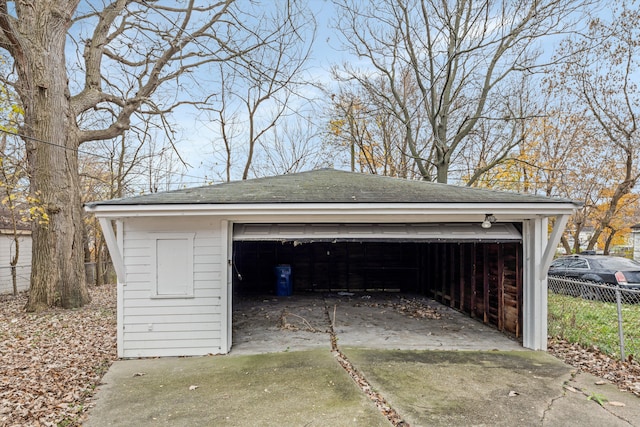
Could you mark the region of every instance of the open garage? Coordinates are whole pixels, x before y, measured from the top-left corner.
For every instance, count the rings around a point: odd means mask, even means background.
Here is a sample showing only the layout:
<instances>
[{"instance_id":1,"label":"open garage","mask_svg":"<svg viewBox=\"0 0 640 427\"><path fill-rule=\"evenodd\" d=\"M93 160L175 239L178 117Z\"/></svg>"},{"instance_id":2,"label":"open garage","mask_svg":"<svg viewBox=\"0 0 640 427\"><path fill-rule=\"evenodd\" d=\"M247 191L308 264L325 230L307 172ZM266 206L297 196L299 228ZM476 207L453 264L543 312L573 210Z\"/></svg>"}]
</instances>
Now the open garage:
<instances>
[{"instance_id":1,"label":"open garage","mask_svg":"<svg viewBox=\"0 0 640 427\"><path fill-rule=\"evenodd\" d=\"M234 263L233 285L236 295L249 293L268 294L278 293L276 267L283 265L290 267L290 290L292 295L313 292L329 293L342 292L359 293L386 292L424 295L519 337L522 332L522 237L515 224L500 224L485 230L478 224L274 224L235 224L234 229L233 259Z\"/></svg>"},{"instance_id":2,"label":"open garage","mask_svg":"<svg viewBox=\"0 0 640 427\"><path fill-rule=\"evenodd\" d=\"M118 346L120 357L167 356L227 353L233 345L233 296L277 292L274 269L281 265L290 269L291 298L309 293L378 292L415 294L431 299L522 339L524 348L546 349L546 272L567 220L578 204L567 200L322 169L309 172L235 182L87 204L87 209L100 219L118 277Z\"/></svg>"}]
</instances>

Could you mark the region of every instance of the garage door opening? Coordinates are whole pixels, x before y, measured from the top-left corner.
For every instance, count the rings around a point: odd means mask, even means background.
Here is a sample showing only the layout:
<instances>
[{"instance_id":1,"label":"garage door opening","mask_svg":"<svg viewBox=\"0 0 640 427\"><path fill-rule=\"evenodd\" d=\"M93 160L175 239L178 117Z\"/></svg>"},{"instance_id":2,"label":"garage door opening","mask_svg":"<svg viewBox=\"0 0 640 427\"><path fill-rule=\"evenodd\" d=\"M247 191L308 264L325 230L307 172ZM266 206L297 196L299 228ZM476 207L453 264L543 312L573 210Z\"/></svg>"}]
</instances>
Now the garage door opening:
<instances>
[{"instance_id":1,"label":"garage door opening","mask_svg":"<svg viewBox=\"0 0 640 427\"><path fill-rule=\"evenodd\" d=\"M363 224L346 226L328 225L322 229L325 237L309 231L309 225L285 225L260 225L262 231L256 232L258 225L247 233L247 225L236 225L234 229L233 258L233 286L236 297L249 294L276 295L275 267L284 264L291 266L291 283L293 296L314 293L330 293L393 292L426 296L516 337L522 337L522 247L520 230L516 224L505 224L503 229L496 227L490 235L469 226L460 228L449 226L447 240L442 235L436 240L426 235L427 229L441 233L443 227L436 224L417 229L416 226L394 225L393 231L378 230L373 237L375 227ZM415 234L416 229L423 232L422 236ZM371 234L366 238L361 235L366 232Z\"/></svg>"}]
</instances>

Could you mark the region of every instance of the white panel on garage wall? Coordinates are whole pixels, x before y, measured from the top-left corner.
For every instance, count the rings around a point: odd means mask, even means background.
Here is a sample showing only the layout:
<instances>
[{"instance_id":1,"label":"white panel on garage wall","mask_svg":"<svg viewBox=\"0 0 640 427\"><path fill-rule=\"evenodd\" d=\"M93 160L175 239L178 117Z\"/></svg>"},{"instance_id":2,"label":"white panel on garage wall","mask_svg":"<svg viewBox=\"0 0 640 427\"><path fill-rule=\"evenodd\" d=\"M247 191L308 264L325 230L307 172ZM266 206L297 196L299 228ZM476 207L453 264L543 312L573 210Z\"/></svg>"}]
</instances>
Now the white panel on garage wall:
<instances>
[{"instance_id":1,"label":"white panel on garage wall","mask_svg":"<svg viewBox=\"0 0 640 427\"><path fill-rule=\"evenodd\" d=\"M123 357L137 357L199 355L224 352L221 346L221 297L227 286L221 283L222 259L220 220L189 218L181 219L171 218L126 219L124 227L124 258L127 279L124 287L123 308ZM176 291L174 284L183 282L188 275L192 283L192 295L188 297L170 293ZM159 291L155 297L150 290L155 288ZM156 275L163 278L156 282ZM193 237L188 243L188 235Z\"/></svg>"},{"instance_id":2,"label":"white panel on garage wall","mask_svg":"<svg viewBox=\"0 0 640 427\"><path fill-rule=\"evenodd\" d=\"M194 286L193 267L194 263L193 246L194 235L191 233L171 233L169 234L163 234L151 235L154 240L152 247L152 259L155 263L154 269L155 277L152 286L152 297L171 297L175 298L186 297L193 297L194 293Z\"/></svg>"}]
</instances>

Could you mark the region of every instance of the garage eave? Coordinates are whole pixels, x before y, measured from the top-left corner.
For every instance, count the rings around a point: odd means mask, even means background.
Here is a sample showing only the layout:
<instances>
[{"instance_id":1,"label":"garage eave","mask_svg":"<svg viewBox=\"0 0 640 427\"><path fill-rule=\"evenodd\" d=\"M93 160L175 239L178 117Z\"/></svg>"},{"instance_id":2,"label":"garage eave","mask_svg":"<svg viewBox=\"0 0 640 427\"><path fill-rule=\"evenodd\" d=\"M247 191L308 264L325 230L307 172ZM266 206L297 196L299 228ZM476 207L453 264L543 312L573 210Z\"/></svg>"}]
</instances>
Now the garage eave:
<instances>
[{"instance_id":1,"label":"garage eave","mask_svg":"<svg viewBox=\"0 0 640 427\"><path fill-rule=\"evenodd\" d=\"M344 218L346 216L399 216L430 217L429 223L445 220L452 222L481 221L485 214L492 214L500 221L509 221L572 214L577 206L572 203L536 203L445 203L430 204L424 203L321 203L225 204L178 204L134 205L94 204L84 208L99 217L121 218L128 217L173 216L193 216L222 215L232 218L241 218L259 215L263 218L269 216L280 217L284 215L291 216L336 216Z\"/></svg>"}]
</instances>

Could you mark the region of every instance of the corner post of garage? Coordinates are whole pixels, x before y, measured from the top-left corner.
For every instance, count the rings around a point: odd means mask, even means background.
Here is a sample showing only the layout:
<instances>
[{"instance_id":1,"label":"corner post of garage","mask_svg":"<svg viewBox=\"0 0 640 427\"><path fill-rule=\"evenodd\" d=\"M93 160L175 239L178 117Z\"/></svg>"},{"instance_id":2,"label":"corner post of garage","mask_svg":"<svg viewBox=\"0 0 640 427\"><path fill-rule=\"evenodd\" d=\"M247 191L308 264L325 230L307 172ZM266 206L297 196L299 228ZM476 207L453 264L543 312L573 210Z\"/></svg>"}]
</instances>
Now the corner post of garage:
<instances>
[{"instance_id":1,"label":"corner post of garage","mask_svg":"<svg viewBox=\"0 0 640 427\"><path fill-rule=\"evenodd\" d=\"M551 234L548 233L548 218L537 218L524 221L523 230L524 267L523 308L523 346L535 350L547 350L547 301L548 297L547 282L547 271L570 215L558 215L554 222Z\"/></svg>"},{"instance_id":2,"label":"corner post of garage","mask_svg":"<svg viewBox=\"0 0 640 427\"><path fill-rule=\"evenodd\" d=\"M543 257L544 251L547 241L547 226L548 222L546 218L534 218L536 219L525 220L523 224L524 279L523 288L523 347L535 350L547 350L547 301L546 274L542 275L539 266Z\"/></svg>"},{"instance_id":3,"label":"corner post of garage","mask_svg":"<svg viewBox=\"0 0 640 427\"><path fill-rule=\"evenodd\" d=\"M123 324L124 326L124 286L126 282L126 273L123 255L124 239L124 226L122 220L115 220L116 232L114 232L112 220L104 217L99 217L98 219L108 248L117 278L117 331L116 333L118 357L123 357L124 341Z\"/></svg>"},{"instance_id":4,"label":"corner post of garage","mask_svg":"<svg viewBox=\"0 0 640 427\"><path fill-rule=\"evenodd\" d=\"M221 299L220 303L222 311L221 316L221 329L222 333L221 340L221 349L223 353L227 353L231 350L232 344L232 308L233 282L232 278L233 258L233 222L228 220L221 220L220 228L221 234L221 247L223 251L221 255L223 260L225 260L221 273L221 287L226 290L221 293Z\"/></svg>"}]
</instances>

